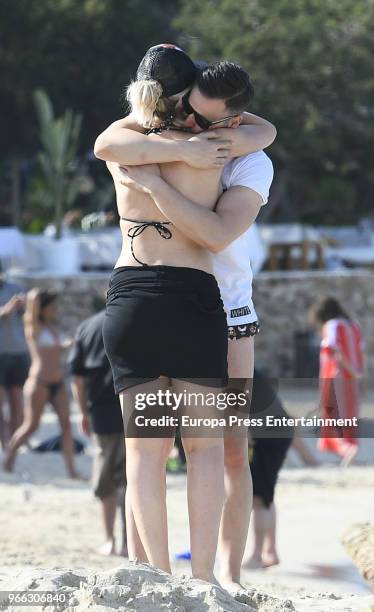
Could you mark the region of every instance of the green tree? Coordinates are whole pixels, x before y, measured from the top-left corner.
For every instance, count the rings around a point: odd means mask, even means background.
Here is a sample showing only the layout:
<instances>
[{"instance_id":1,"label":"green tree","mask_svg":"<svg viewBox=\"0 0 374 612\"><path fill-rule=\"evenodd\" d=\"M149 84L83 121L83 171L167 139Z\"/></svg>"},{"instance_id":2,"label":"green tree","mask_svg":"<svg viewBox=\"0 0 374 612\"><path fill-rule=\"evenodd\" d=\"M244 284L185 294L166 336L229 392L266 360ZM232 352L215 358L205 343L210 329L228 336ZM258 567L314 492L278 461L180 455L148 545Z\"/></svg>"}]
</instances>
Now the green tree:
<instances>
[{"instance_id":1,"label":"green tree","mask_svg":"<svg viewBox=\"0 0 374 612\"><path fill-rule=\"evenodd\" d=\"M112 121L124 115L126 111L121 95L130 78L135 75L136 68L146 48L160 42L173 42L174 36L169 24L177 13L179 0L48 0L1 0L0 5L0 134L0 160L7 160L5 167L0 164L0 192L4 205L12 202L13 222L17 224L22 209L21 170L22 161L33 156L38 149L38 134L34 114L32 92L36 89L44 89L52 98L57 114L62 114L68 106L83 114L85 118L80 140L80 154L92 150L96 136Z\"/></svg>"},{"instance_id":2,"label":"green tree","mask_svg":"<svg viewBox=\"0 0 374 612\"><path fill-rule=\"evenodd\" d=\"M51 102L46 93L39 89L33 94L40 127L40 137L44 151L39 153L38 157L45 180L47 190L45 194L48 204L54 207L55 213L56 239L61 238L62 220L64 211L71 207L80 190L81 178L71 171L71 167L76 157L82 120L81 115L74 115L71 109L66 110L63 116L55 118Z\"/></svg>"},{"instance_id":3,"label":"green tree","mask_svg":"<svg viewBox=\"0 0 374 612\"><path fill-rule=\"evenodd\" d=\"M250 0L245 1L227 0L183 0L181 12L176 22L181 32L180 40L186 44L193 57L211 60L226 58L237 61L247 69L253 78L256 92L253 110L271 119L278 128L278 137L270 152L275 163L277 180L283 184L278 201L288 203L301 220L318 221L353 222L358 215L369 212L366 204L374 193L374 173L370 159L374 144L374 38L371 33L374 20L374 0L368 0ZM348 184L354 201L350 203L342 195ZM275 200L272 209L276 214ZM275 182L274 193L278 190Z\"/></svg>"}]
</instances>

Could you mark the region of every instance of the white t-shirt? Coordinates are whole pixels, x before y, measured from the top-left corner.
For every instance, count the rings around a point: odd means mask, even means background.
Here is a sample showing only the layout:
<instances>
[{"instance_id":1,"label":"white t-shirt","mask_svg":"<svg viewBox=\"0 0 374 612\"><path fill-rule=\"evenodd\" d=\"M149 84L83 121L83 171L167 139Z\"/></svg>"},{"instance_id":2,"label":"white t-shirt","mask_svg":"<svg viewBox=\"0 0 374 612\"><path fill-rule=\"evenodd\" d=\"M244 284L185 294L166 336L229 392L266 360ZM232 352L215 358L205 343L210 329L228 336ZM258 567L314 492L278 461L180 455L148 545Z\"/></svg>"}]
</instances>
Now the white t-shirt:
<instances>
[{"instance_id":1,"label":"white t-shirt","mask_svg":"<svg viewBox=\"0 0 374 612\"><path fill-rule=\"evenodd\" d=\"M222 251L213 256L214 273L220 288L229 326L246 324L256 321L257 317L252 300L252 281L253 277L250 260L250 255L252 248L252 241L258 238L256 227L252 226ZM235 186L244 186L256 191L262 198L262 205L267 203L271 184L273 179L273 165L268 156L262 150L235 159L228 163L223 170L222 183L225 190Z\"/></svg>"}]
</instances>

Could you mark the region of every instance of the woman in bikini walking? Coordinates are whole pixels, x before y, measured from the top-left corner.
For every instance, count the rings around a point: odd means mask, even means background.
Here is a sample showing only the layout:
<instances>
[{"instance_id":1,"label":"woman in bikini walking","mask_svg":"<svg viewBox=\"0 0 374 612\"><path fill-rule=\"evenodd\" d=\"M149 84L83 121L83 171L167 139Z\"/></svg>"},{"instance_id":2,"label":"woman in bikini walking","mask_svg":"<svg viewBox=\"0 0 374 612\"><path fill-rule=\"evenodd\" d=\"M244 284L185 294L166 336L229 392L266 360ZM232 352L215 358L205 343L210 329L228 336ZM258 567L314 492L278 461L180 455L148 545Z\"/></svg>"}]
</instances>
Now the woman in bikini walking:
<instances>
[{"instance_id":1,"label":"woman in bikini walking","mask_svg":"<svg viewBox=\"0 0 374 612\"><path fill-rule=\"evenodd\" d=\"M63 453L69 478L78 478L74 463L74 451L69 412L69 398L64 377L63 352L70 344L69 340L63 335L58 326L58 315L57 294L50 291L42 291L38 289L33 289L27 293L26 309L24 317L25 333L31 357L31 365L28 378L24 386L25 400L25 415L23 423L15 432L9 444L9 448L4 463L4 469L8 471L12 470L16 455L18 450L38 428L43 412L48 402L52 405L57 414L62 432L62 439Z\"/></svg>"}]
</instances>

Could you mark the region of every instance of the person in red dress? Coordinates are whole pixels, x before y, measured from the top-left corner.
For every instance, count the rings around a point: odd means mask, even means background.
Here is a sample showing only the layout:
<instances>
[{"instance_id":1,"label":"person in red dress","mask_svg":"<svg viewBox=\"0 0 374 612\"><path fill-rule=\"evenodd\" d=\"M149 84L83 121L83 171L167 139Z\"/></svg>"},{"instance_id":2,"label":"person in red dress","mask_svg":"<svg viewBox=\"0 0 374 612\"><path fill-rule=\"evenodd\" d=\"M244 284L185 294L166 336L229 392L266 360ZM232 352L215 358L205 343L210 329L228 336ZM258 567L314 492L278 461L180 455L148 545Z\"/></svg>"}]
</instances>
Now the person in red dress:
<instances>
[{"instance_id":1,"label":"person in red dress","mask_svg":"<svg viewBox=\"0 0 374 612\"><path fill-rule=\"evenodd\" d=\"M336 298L329 297L321 300L312 310L312 319L322 338L320 349L320 399L323 418L338 418L351 419L358 416L360 396L360 383L364 370L364 361L360 326L348 316ZM358 450L357 429L353 426L342 427L340 430L335 427L327 425L321 428L321 434L318 445L319 450L332 452L342 457L342 465L347 465L352 462Z\"/></svg>"}]
</instances>

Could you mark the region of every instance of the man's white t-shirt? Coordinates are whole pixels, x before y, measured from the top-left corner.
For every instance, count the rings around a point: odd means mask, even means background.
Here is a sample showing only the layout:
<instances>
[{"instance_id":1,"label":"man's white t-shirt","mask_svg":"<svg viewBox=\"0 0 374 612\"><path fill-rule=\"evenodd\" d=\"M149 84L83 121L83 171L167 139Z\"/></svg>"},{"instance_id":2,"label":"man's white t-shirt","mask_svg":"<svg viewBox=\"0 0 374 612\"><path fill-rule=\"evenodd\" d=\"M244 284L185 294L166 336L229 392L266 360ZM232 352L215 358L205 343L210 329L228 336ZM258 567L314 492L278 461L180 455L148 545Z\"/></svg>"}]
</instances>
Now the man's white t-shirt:
<instances>
[{"instance_id":1,"label":"man's white t-shirt","mask_svg":"<svg viewBox=\"0 0 374 612\"><path fill-rule=\"evenodd\" d=\"M213 256L214 273L220 288L229 326L242 325L256 321L257 317L252 300L252 283L253 277L250 260L251 243L256 237L252 226L223 250ZM222 183L225 190L237 186L247 187L257 192L262 197L262 205L267 203L271 184L273 179L273 165L268 156L262 150L235 159L228 163L224 168L222 176Z\"/></svg>"}]
</instances>

